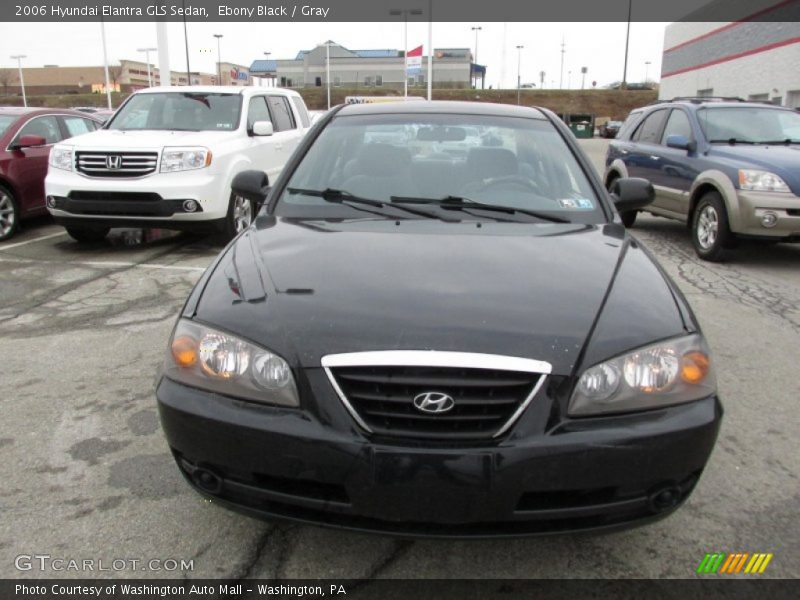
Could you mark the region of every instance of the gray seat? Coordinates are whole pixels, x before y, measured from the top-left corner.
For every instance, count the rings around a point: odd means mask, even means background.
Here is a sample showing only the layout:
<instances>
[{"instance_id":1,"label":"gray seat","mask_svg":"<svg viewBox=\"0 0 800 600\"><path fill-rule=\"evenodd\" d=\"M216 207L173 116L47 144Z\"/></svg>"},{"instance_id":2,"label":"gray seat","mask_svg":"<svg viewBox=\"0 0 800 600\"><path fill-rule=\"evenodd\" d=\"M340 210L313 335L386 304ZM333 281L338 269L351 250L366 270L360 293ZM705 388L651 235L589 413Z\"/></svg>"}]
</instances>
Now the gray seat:
<instances>
[{"instance_id":1,"label":"gray seat","mask_svg":"<svg viewBox=\"0 0 800 600\"><path fill-rule=\"evenodd\" d=\"M411 176L411 156L407 149L387 144L376 143L364 145L356 158L345 167L347 176L342 185L342 189L359 196L388 201L392 195L403 196L411 196L416 195L417 189Z\"/></svg>"}]
</instances>

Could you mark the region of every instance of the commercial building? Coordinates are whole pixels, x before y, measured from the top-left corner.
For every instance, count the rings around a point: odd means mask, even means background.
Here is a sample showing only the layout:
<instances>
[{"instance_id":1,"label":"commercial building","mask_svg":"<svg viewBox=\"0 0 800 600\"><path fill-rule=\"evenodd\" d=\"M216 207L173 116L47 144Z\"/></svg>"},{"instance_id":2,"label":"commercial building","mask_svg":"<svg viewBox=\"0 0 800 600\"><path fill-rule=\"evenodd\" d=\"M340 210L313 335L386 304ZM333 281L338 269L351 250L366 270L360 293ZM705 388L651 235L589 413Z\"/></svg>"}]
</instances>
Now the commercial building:
<instances>
[{"instance_id":1,"label":"commercial building","mask_svg":"<svg viewBox=\"0 0 800 600\"><path fill-rule=\"evenodd\" d=\"M249 69L253 75L274 79L280 87L310 87L327 85L327 57L330 56L330 77L332 86L357 87L382 87L403 88L406 76L404 52L396 49L351 50L339 44L329 41L310 50L300 51L294 59L255 60ZM440 48L433 51L433 87L469 88L473 78L485 80L485 67L472 63L472 54L469 48ZM427 86L427 56L422 56L422 69L417 72L408 74L408 86Z\"/></svg>"},{"instance_id":2,"label":"commercial building","mask_svg":"<svg viewBox=\"0 0 800 600\"><path fill-rule=\"evenodd\" d=\"M105 75L103 66L63 67L56 65L47 65L43 67L23 67L23 76L27 95L53 94L105 93ZM149 86L147 62L131 60L121 60L119 65L109 65L109 82L113 91L129 92L144 88ZM17 68L12 68L0 69L0 95L19 95L21 91ZM200 72L191 72L191 85L209 85L215 83L216 75ZM171 70L171 85L187 85L186 72ZM160 73L158 68L151 64L149 77L154 86L160 82Z\"/></svg>"},{"instance_id":3,"label":"commercial building","mask_svg":"<svg viewBox=\"0 0 800 600\"><path fill-rule=\"evenodd\" d=\"M800 25L795 16L782 14L789 9L796 10L788 2L777 2L753 15L743 15L741 20L727 23L689 22L674 22L666 27L659 98L666 99L682 96L713 96L736 97L757 101L768 101L779 105L800 108Z\"/></svg>"}]
</instances>

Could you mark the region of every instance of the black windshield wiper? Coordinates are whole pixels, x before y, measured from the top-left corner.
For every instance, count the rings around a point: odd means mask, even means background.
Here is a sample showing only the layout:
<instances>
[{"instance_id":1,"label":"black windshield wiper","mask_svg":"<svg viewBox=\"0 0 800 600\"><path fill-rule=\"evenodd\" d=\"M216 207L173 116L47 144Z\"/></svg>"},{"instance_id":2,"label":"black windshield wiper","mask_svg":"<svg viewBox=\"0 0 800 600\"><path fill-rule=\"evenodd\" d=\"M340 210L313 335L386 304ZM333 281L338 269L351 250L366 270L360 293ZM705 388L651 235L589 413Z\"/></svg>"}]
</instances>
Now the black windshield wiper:
<instances>
[{"instance_id":1,"label":"black windshield wiper","mask_svg":"<svg viewBox=\"0 0 800 600\"><path fill-rule=\"evenodd\" d=\"M429 212L374 199L357 196L347 191L330 188L319 190L288 187L287 190L290 194L300 194L319 197L328 202L335 203L349 203L346 205L359 204L370 206L377 208L394 208L419 216L447 221L455 221L451 219L444 219L440 216ZM376 214L386 214L373 211L367 211ZM353 208L361 208L354 205Z\"/></svg>"},{"instance_id":2,"label":"black windshield wiper","mask_svg":"<svg viewBox=\"0 0 800 600\"><path fill-rule=\"evenodd\" d=\"M450 210L478 209L509 214L521 214L556 223L570 223L571 221L563 218L540 212L522 208L485 203L461 196L448 195L441 198L412 197L392 196L391 199L392 203L432 204Z\"/></svg>"},{"instance_id":3,"label":"black windshield wiper","mask_svg":"<svg viewBox=\"0 0 800 600\"><path fill-rule=\"evenodd\" d=\"M769 140L754 142L758 144L769 145L783 145L796 144L800 144L800 140L797 140L789 138L787 138L780 140Z\"/></svg>"},{"instance_id":4,"label":"black windshield wiper","mask_svg":"<svg viewBox=\"0 0 800 600\"><path fill-rule=\"evenodd\" d=\"M757 143L749 140L743 140L735 138L729 138L727 139L717 139L709 140L709 143L724 143L732 145L739 144L749 144L751 145Z\"/></svg>"}]
</instances>

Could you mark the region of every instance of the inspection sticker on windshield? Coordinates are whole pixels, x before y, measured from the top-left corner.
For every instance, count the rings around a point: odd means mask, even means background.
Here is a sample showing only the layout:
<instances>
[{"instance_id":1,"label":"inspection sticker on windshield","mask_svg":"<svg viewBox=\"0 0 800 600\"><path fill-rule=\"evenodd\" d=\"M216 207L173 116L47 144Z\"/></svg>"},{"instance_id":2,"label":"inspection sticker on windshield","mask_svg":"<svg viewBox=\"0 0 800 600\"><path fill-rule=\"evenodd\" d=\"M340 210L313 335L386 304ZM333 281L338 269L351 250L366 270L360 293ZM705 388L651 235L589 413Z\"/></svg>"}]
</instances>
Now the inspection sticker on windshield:
<instances>
[{"instance_id":1,"label":"inspection sticker on windshield","mask_svg":"<svg viewBox=\"0 0 800 600\"><path fill-rule=\"evenodd\" d=\"M582 198L566 198L564 199L559 199L558 201L561 207L565 209L578 210L589 210L593 209L593 204L590 199Z\"/></svg>"}]
</instances>

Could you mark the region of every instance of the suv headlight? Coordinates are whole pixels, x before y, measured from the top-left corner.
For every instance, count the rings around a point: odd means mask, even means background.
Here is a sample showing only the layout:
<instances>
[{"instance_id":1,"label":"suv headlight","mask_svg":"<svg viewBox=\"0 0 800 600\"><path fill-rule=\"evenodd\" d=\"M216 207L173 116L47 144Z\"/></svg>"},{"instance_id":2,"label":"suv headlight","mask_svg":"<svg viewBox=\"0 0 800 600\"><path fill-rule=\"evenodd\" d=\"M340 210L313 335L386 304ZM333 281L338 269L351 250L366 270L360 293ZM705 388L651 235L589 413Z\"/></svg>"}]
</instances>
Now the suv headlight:
<instances>
[{"instance_id":1,"label":"suv headlight","mask_svg":"<svg viewBox=\"0 0 800 600\"><path fill-rule=\"evenodd\" d=\"M705 398L716 391L716 381L708 347L700 335L695 334L643 347L586 369L579 379L569 403L569 415L581 416L646 410Z\"/></svg>"},{"instance_id":2,"label":"suv headlight","mask_svg":"<svg viewBox=\"0 0 800 600\"><path fill-rule=\"evenodd\" d=\"M164 148L162 153L160 170L162 173L167 172L173 172L205 168L211 164L212 156L211 151L206 148L198 147L191 148Z\"/></svg>"},{"instance_id":3,"label":"suv headlight","mask_svg":"<svg viewBox=\"0 0 800 600\"><path fill-rule=\"evenodd\" d=\"M283 358L265 349L237 337L188 320L181 319L175 329L165 361L164 376L190 386L234 397L268 404L297 407L299 403L296 387L291 368Z\"/></svg>"},{"instance_id":4,"label":"suv headlight","mask_svg":"<svg viewBox=\"0 0 800 600\"><path fill-rule=\"evenodd\" d=\"M739 184L741 189L755 191L784 192L789 192L790 190L787 184L777 175L768 171L740 169L739 172Z\"/></svg>"},{"instance_id":5,"label":"suv headlight","mask_svg":"<svg viewBox=\"0 0 800 600\"><path fill-rule=\"evenodd\" d=\"M73 169L73 151L72 147L56 146L52 148L49 157L49 165L55 168L72 171Z\"/></svg>"}]
</instances>

